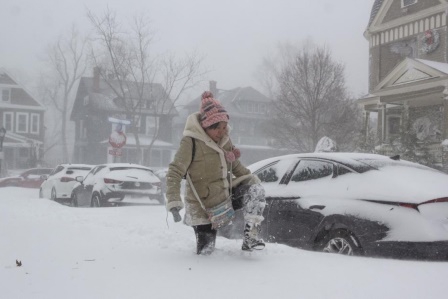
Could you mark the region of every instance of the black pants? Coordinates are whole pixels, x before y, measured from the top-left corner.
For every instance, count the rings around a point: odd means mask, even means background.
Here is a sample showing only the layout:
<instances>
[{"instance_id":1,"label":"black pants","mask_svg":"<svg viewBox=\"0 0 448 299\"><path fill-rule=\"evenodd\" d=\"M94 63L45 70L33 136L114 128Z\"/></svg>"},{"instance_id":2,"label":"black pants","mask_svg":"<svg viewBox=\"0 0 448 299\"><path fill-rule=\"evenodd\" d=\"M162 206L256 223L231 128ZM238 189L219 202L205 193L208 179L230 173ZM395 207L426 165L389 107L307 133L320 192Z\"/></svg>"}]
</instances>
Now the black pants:
<instances>
[{"instance_id":1,"label":"black pants","mask_svg":"<svg viewBox=\"0 0 448 299\"><path fill-rule=\"evenodd\" d=\"M209 225L203 225L193 226L194 231L196 236L197 251L195 252L199 255L200 254L207 255L212 253L215 247L215 243L217 232L216 230L212 229L212 224L207 224Z\"/></svg>"}]
</instances>

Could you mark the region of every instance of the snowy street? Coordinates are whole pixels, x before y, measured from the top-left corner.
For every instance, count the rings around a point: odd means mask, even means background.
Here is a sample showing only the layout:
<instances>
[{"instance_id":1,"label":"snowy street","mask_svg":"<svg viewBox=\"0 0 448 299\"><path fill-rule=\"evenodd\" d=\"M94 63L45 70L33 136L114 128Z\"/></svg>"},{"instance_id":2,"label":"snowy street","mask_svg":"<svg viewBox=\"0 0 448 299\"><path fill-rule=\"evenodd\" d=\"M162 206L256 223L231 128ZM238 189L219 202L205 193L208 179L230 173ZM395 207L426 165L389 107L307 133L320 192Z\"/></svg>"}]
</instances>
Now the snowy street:
<instances>
[{"instance_id":1,"label":"snowy street","mask_svg":"<svg viewBox=\"0 0 448 299\"><path fill-rule=\"evenodd\" d=\"M217 250L210 256L198 256L194 254L195 245L192 229L182 224L175 224L162 206L155 204L93 209L85 208L72 208L39 198L36 189L0 188L0 263L1 298L219 298L391 298L446 298L448 270L448 262L417 262L340 256L306 251L269 243L264 251L251 253L240 252L241 240L228 240L221 237L217 238ZM16 267L16 259L22 262L22 267Z\"/></svg>"}]
</instances>

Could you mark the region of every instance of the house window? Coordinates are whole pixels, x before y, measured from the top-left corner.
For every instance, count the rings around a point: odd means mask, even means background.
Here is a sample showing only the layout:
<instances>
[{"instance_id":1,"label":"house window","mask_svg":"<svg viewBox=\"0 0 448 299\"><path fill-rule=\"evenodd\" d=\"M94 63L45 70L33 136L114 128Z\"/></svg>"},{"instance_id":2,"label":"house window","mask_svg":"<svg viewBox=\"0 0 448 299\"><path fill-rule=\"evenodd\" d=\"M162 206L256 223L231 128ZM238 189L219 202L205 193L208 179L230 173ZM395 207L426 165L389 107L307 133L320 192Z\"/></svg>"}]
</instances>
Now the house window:
<instances>
[{"instance_id":1,"label":"house window","mask_svg":"<svg viewBox=\"0 0 448 299\"><path fill-rule=\"evenodd\" d=\"M16 132L19 133L28 133L28 114L26 113L17 113L16 122Z\"/></svg>"},{"instance_id":2,"label":"house window","mask_svg":"<svg viewBox=\"0 0 448 299\"><path fill-rule=\"evenodd\" d=\"M31 116L31 123L30 132L33 134L39 134L40 120L40 115L35 113L32 113Z\"/></svg>"},{"instance_id":3,"label":"house window","mask_svg":"<svg viewBox=\"0 0 448 299\"><path fill-rule=\"evenodd\" d=\"M412 5L417 3L417 0L402 0L402 8Z\"/></svg>"},{"instance_id":4,"label":"house window","mask_svg":"<svg viewBox=\"0 0 448 299\"><path fill-rule=\"evenodd\" d=\"M2 92L2 102L10 102L11 100L11 90L9 89L3 89Z\"/></svg>"},{"instance_id":5,"label":"house window","mask_svg":"<svg viewBox=\"0 0 448 299\"><path fill-rule=\"evenodd\" d=\"M388 116L387 123L389 137L391 135L396 135L400 133L400 121L401 121L400 117L396 116L390 116L389 118Z\"/></svg>"},{"instance_id":6,"label":"house window","mask_svg":"<svg viewBox=\"0 0 448 299\"><path fill-rule=\"evenodd\" d=\"M4 112L3 115L3 126L7 131L12 132L13 130L13 113L11 112Z\"/></svg>"},{"instance_id":7,"label":"house window","mask_svg":"<svg viewBox=\"0 0 448 299\"><path fill-rule=\"evenodd\" d=\"M134 115L133 117L133 121L134 127L139 128L141 127L141 122L142 116L140 115Z\"/></svg>"},{"instance_id":8,"label":"house window","mask_svg":"<svg viewBox=\"0 0 448 299\"><path fill-rule=\"evenodd\" d=\"M154 135L156 131L156 127L158 126L158 121L160 120L156 117L152 116L147 116L146 119L146 127L145 134L150 136L154 136Z\"/></svg>"}]
</instances>

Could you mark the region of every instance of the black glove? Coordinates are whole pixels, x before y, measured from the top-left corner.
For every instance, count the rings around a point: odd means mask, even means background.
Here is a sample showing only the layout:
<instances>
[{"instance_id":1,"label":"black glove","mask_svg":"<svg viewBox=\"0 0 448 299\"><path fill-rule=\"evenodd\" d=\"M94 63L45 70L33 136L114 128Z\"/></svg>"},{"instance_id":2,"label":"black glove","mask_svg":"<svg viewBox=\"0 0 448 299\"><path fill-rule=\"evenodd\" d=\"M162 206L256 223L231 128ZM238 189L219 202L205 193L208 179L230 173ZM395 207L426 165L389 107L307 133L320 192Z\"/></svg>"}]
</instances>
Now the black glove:
<instances>
[{"instance_id":1,"label":"black glove","mask_svg":"<svg viewBox=\"0 0 448 299\"><path fill-rule=\"evenodd\" d=\"M175 207L173 208L171 208L170 211L172 213L174 221L176 222L180 222L182 219L181 214L180 216L179 211L180 209Z\"/></svg>"}]
</instances>

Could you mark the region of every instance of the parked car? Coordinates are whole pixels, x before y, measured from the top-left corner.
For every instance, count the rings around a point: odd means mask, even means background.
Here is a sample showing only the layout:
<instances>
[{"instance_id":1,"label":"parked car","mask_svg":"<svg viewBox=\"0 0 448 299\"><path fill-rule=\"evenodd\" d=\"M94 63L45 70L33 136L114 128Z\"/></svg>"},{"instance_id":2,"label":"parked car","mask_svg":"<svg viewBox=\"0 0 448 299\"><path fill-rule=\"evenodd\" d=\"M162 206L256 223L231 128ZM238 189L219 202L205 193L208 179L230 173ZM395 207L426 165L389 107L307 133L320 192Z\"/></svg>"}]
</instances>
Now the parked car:
<instances>
[{"instance_id":1,"label":"parked car","mask_svg":"<svg viewBox=\"0 0 448 299\"><path fill-rule=\"evenodd\" d=\"M47 175L52 172L52 168L33 168L25 171L19 174L19 175L2 178L0 180L0 187L8 187L12 186L16 187L35 188L39 188L42 183L44 179L43 175Z\"/></svg>"},{"instance_id":2,"label":"parked car","mask_svg":"<svg viewBox=\"0 0 448 299\"><path fill-rule=\"evenodd\" d=\"M262 224L262 235L266 241L285 244L300 248L340 254L440 260L448 260L448 175L422 165L380 155L351 153L315 153L281 156L261 161L249 166L252 172L259 177L265 189L267 203L264 213L265 219ZM221 232L225 237L239 238L243 228L242 212L238 210L234 226L227 227Z\"/></svg>"},{"instance_id":3,"label":"parked car","mask_svg":"<svg viewBox=\"0 0 448 299\"><path fill-rule=\"evenodd\" d=\"M85 176L95 165L81 164L60 164L53 169L46 179L40 186L39 195L40 198L48 198L52 200L66 200L71 198L71 193L74 185L77 183L76 178L78 176Z\"/></svg>"},{"instance_id":4,"label":"parked car","mask_svg":"<svg viewBox=\"0 0 448 299\"><path fill-rule=\"evenodd\" d=\"M164 168L156 170L155 169L154 173L160 180L162 184L162 193L166 193L166 177L168 170L168 168Z\"/></svg>"},{"instance_id":5,"label":"parked car","mask_svg":"<svg viewBox=\"0 0 448 299\"><path fill-rule=\"evenodd\" d=\"M164 202L164 196L161 189L162 185L160 181L150 168L136 164L122 163L112 163L95 166L85 177L77 177L78 184L73 189L71 196L73 206L105 207L115 203L119 203L127 196L138 198L148 198L158 200L162 205Z\"/></svg>"}]
</instances>

